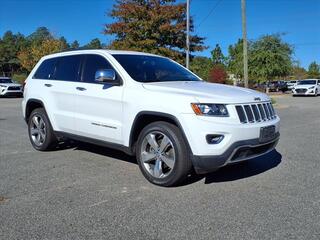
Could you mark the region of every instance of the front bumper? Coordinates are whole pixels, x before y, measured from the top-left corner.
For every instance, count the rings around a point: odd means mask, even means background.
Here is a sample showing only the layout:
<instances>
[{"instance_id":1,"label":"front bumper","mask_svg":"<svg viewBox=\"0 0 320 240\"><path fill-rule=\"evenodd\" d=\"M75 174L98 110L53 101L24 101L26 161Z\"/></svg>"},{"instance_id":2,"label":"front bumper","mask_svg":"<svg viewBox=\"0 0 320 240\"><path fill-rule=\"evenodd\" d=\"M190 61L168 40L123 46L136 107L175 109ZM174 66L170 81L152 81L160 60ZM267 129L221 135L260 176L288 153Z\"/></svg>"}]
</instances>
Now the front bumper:
<instances>
[{"instance_id":1,"label":"front bumper","mask_svg":"<svg viewBox=\"0 0 320 240\"><path fill-rule=\"evenodd\" d=\"M265 143L260 143L258 139L245 140L236 142L231 145L224 153L220 155L202 156L192 155L191 157L195 171L199 174L203 174L207 173L212 172L226 165L234 163L248 160L266 154L271 151L275 148L278 142L280 137L280 133L278 132L273 140L269 141Z\"/></svg>"},{"instance_id":2,"label":"front bumper","mask_svg":"<svg viewBox=\"0 0 320 240\"><path fill-rule=\"evenodd\" d=\"M24 93L20 90L2 90L4 91L0 91L0 96L22 96L23 94Z\"/></svg>"},{"instance_id":3,"label":"front bumper","mask_svg":"<svg viewBox=\"0 0 320 240\"><path fill-rule=\"evenodd\" d=\"M237 114L231 105L228 109L230 116L226 118L220 117L206 117L196 116L192 114L184 114L179 120L181 123L191 150L191 156L195 170L199 173L210 172L227 164L246 160L266 153L274 149L279 139L280 119L277 115L276 118L265 121L250 123L240 123ZM262 128L268 127L269 126L275 126L275 138L265 143L260 143L259 140ZM207 138L208 135L223 135L223 140L217 144L208 143Z\"/></svg>"},{"instance_id":4,"label":"front bumper","mask_svg":"<svg viewBox=\"0 0 320 240\"><path fill-rule=\"evenodd\" d=\"M295 91L297 90L292 89L292 94L295 95L302 95L300 96L307 95L305 96L310 95L315 95L315 89L306 89L305 92Z\"/></svg>"}]
</instances>

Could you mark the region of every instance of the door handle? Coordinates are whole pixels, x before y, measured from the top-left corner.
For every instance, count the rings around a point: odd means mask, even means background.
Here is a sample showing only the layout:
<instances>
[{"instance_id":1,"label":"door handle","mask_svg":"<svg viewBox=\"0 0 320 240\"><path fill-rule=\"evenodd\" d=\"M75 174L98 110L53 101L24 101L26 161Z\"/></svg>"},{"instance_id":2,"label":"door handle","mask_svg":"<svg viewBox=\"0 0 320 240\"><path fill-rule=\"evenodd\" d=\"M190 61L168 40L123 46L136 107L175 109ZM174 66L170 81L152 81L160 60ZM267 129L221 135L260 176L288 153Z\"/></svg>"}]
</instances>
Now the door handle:
<instances>
[{"instance_id":1,"label":"door handle","mask_svg":"<svg viewBox=\"0 0 320 240\"><path fill-rule=\"evenodd\" d=\"M81 87L76 87L77 90L82 91L86 91L88 89Z\"/></svg>"},{"instance_id":2,"label":"door handle","mask_svg":"<svg viewBox=\"0 0 320 240\"><path fill-rule=\"evenodd\" d=\"M50 84L44 84L44 86L48 87L52 87L54 85Z\"/></svg>"}]
</instances>

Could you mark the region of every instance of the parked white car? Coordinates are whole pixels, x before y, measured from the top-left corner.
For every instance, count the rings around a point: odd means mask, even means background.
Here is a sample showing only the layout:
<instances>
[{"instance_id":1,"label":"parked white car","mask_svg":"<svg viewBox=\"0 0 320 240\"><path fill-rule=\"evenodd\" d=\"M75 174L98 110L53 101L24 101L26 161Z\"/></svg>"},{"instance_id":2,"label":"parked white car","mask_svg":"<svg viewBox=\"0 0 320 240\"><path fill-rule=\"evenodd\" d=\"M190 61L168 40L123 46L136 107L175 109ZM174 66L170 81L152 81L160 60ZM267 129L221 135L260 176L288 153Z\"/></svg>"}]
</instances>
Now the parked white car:
<instances>
[{"instance_id":1,"label":"parked white car","mask_svg":"<svg viewBox=\"0 0 320 240\"><path fill-rule=\"evenodd\" d=\"M292 89L292 92L293 96L302 95L310 95L317 96L320 92L320 80L316 79L305 79L307 80L302 80L298 82L296 86Z\"/></svg>"},{"instance_id":2,"label":"parked white car","mask_svg":"<svg viewBox=\"0 0 320 240\"><path fill-rule=\"evenodd\" d=\"M295 87L298 82L298 80L289 80L291 81L287 81L287 86L288 90L292 90L294 87L294 85Z\"/></svg>"},{"instance_id":3,"label":"parked white car","mask_svg":"<svg viewBox=\"0 0 320 240\"><path fill-rule=\"evenodd\" d=\"M138 52L102 50L82 50L54 54L42 58L27 78L22 105L23 114L28 126L29 136L31 143L35 149L42 151L54 148L59 140L67 137L118 149L132 155L136 155L139 166L144 176L152 183L164 186L172 186L184 180L192 169L199 173L211 172L226 165L247 160L268 153L274 149L279 139L279 118L274 111L269 97L262 93L248 89L205 82L181 65L167 58Z\"/></svg>"},{"instance_id":4,"label":"parked white car","mask_svg":"<svg viewBox=\"0 0 320 240\"><path fill-rule=\"evenodd\" d=\"M6 77L0 77L0 97L3 96L22 96L23 91L22 89L22 85L17 83L14 83L10 78Z\"/></svg>"}]
</instances>

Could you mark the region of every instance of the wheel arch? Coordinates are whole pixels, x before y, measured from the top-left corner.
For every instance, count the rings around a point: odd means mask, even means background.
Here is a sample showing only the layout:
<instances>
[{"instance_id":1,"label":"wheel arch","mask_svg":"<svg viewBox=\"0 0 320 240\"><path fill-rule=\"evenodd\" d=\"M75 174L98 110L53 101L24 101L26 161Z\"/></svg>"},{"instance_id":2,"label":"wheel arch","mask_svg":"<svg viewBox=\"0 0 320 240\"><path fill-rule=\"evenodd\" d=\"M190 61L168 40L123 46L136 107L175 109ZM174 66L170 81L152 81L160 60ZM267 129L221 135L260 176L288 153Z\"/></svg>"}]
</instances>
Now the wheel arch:
<instances>
[{"instance_id":1,"label":"wheel arch","mask_svg":"<svg viewBox=\"0 0 320 240\"><path fill-rule=\"evenodd\" d=\"M129 140L129 148L131 149L132 153L135 153L135 143L136 143L139 136L139 135L144 127L153 122L162 121L168 122L173 124L177 126L180 130L183 136L189 150L192 155L192 151L191 149L183 128L180 122L176 116L167 113L151 111L140 111L136 116L133 122L130 133Z\"/></svg>"},{"instance_id":2,"label":"wheel arch","mask_svg":"<svg viewBox=\"0 0 320 240\"><path fill-rule=\"evenodd\" d=\"M45 110L45 106L44 104L41 100L37 99L29 99L27 102L26 106L25 115L25 121L28 122L30 115L33 110L37 108L44 108Z\"/></svg>"}]
</instances>

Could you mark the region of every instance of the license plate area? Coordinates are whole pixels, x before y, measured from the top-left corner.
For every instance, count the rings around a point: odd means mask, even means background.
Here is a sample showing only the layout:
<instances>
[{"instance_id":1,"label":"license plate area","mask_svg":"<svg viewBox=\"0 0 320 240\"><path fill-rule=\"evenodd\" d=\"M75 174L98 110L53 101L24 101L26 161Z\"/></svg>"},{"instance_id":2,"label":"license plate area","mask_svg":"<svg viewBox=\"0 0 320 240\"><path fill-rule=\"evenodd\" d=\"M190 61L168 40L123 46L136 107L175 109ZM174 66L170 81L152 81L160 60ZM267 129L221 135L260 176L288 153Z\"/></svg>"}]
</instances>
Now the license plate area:
<instances>
[{"instance_id":1,"label":"license plate area","mask_svg":"<svg viewBox=\"0 0 320 240\"><path fill-rule=\"evenodd\" d=\"M260 143L264 143L270 141L274 139L276 135L275 128L275 126L274 125L270 125L272 126L262 127L260 129L260 134L259 141Z\"/></svg>"}]
</instances>

